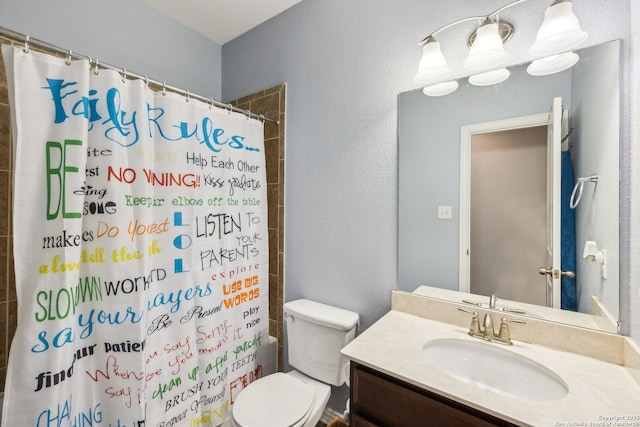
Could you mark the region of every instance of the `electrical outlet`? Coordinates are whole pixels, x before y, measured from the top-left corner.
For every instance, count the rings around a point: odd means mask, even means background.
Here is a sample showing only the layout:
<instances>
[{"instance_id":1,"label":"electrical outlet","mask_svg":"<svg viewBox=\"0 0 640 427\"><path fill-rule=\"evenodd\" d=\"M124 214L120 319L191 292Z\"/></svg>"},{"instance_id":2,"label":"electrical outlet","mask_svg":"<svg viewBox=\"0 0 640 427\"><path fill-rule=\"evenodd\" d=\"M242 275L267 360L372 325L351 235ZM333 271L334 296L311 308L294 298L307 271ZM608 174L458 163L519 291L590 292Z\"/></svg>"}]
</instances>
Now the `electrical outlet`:
<instances>
[{"instance_id":1,"label":"electrical outlet","mask_svg":"<svg viewBox=\"0 0 640 427\"><path fill-rule=\"evenodd\" d=\"M438 206L438 219L452 219L452 206Z\"/></svg>"}]
</instances>

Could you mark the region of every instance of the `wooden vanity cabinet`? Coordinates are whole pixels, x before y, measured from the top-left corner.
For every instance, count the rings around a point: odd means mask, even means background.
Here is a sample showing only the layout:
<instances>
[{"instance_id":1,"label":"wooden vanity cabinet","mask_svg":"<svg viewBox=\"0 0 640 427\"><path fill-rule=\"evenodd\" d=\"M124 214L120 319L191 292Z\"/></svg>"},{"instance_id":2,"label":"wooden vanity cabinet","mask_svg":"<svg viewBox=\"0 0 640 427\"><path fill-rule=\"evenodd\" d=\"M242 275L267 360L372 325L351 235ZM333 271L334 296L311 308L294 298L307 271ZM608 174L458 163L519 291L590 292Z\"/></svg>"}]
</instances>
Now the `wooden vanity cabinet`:
<instances>
[{"instance_id":1,"label":"wooden vanity cabinet","mask_svg":"<svg viewBox=\"0 0 640 427\"><path fill-rule=\"evenodd\" d=\"M515 425L437 394L422 389L351 361L350 412L350 427L425 427L434 426L438 427L503 426L515 426Z\"/></svg>"}]
</instances>

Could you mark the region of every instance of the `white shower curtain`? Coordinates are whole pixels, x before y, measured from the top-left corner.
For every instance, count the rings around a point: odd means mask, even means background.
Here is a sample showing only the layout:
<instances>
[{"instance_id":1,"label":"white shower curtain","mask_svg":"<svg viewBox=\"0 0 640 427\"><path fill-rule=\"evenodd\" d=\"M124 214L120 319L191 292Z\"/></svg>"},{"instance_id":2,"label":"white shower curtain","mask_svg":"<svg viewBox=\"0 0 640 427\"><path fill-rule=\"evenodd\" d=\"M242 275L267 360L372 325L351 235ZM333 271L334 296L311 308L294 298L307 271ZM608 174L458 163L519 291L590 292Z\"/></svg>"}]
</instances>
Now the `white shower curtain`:
<instances>
[{"instance_id":1,"label":"white shower curtain","mask_svg":"<svg viewBox=\"0 0 640 427\"><path fill-rule=\"evenodd\" d=\"M228 418L236 393L262 374L257 352L268 339L268 248L266 186L262 122L179 95L150 89L142 80L128 80L115 71L92 68L87 60L69 61L17 47L2 46L11 96L15 161L13 237L18 303L18 322L10 353L2 425L26 427L94 426L151 427L217 425Z\"/></svg>"}]
</instances>

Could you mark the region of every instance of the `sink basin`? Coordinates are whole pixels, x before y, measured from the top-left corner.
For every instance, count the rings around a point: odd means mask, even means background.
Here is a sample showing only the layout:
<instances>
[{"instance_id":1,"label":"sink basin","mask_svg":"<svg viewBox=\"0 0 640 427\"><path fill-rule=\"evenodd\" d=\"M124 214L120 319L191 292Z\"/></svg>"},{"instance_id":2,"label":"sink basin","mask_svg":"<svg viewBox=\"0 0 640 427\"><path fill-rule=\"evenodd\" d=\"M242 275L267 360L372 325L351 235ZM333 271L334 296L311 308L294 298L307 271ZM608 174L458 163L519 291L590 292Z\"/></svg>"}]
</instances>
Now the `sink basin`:
<instances>
[{"instance_id":1,"label":"sink basin","mask_svg":"<svg viewBox=\"0 0 640 427\"><path fill-rule=\"evenodd\" d=\"M500 394L524 399L543 401L562 399L568 392L568 386L559 376L539 363L511 351L498 347L499 344L492 344L480 341L476 342L457 339L438 339L427 342L423 348L423 354L427 361L442 371L457 379L485 390Z\"/></svg>"}]
</instances>

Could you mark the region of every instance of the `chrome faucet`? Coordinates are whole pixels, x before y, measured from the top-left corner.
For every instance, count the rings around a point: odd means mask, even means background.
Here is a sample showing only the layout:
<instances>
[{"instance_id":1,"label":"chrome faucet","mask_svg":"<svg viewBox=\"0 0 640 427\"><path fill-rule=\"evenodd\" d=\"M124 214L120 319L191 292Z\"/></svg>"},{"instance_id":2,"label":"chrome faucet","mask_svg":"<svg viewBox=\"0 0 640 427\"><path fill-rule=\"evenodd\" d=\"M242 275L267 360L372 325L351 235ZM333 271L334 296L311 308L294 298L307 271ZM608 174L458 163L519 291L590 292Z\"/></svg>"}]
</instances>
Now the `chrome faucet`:
<instances>
[{"instance_id":1,"label":"chrome faucet","mask_svg":"<svg viewBox=\"0 0 640 427\"><path fill-rule=\"evenodd\" d=\"M501 318L500 326L498 333L495 332L493 319L491 313L485 313L481 327L480 325L478 312L472 311L459 307L458 310L472 314L472 318L470 327L468 333L470 336L492 342L495 342L507 345L513 345L508 326L508 322L525 324L526 322L520 320Z\"/></svg>"}]
</instances>

